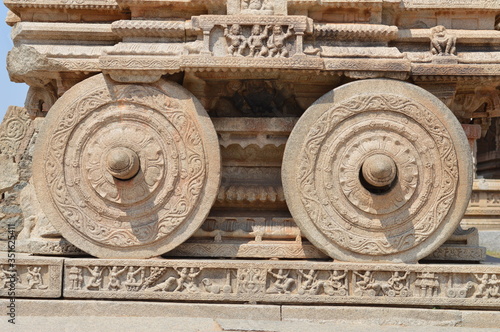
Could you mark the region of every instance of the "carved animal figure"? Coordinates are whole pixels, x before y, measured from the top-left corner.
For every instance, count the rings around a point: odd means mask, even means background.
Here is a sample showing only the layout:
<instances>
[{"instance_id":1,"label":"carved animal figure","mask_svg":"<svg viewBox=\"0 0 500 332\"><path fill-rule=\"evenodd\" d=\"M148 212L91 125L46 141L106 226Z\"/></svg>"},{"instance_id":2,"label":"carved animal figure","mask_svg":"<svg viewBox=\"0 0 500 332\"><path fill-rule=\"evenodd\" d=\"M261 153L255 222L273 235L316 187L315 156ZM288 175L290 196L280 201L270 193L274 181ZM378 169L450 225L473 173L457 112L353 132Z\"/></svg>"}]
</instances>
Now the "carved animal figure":
<instances>
[{"instance_id":1,"label":"carved animal figure","mask_svg":"<svg viewBox=\"0 0 500 332\"><path fill-rule=\"evenodd\" d=\"M201 282L205 290L206 291L210 293L217 294L219 294L221 290L220 286L218 285L213 284L208 278L204 278Z\"/></svg>"},{"instance_id":2,"label":"carved animal figure","mask_svg":"<svg viewBox=\"0 0 500 332\"><path fill-rule=\"evenodd\" d=\"M431 29L431 53L434 55L452 55L456 54L456 36L448 33L445 27L440 25L435 27Z\"/></svg>"}]
</instances>

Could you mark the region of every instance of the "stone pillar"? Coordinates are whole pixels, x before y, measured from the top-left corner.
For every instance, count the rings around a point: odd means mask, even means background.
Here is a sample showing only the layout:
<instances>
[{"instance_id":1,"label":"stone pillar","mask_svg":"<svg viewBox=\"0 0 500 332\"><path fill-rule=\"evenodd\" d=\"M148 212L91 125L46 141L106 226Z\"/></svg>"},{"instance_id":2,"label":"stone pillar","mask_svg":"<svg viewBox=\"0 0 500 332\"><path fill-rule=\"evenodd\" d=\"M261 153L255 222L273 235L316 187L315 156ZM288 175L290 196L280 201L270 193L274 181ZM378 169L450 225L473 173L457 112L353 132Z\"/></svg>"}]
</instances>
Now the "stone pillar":
<instances>
[{"instance_id":1,"label":"stone pillar","mask_svg":"<svg viewBox=\"0 0 500 332\"><path fill-rule=\"evenodd\" d=\"M473 162L474 178L478 177L477 176L476 172L477 166L477 141L481 136L481 126L476 124L462 124L462 126L467 137L470 147L472 154Z\"/></svg>"}]
</instances>

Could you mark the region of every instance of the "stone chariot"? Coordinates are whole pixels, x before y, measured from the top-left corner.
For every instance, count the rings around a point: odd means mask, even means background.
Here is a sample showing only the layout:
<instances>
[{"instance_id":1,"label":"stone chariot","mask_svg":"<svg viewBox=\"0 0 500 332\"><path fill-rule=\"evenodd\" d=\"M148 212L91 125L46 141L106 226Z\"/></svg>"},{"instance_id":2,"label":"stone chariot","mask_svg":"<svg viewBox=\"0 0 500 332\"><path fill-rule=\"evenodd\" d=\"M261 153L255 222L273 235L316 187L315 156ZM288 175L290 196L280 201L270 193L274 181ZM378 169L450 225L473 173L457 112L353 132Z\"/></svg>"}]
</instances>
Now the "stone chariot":
<instances>
[{"instance_id":1,"label":"stone chariot","mask_svg":"<svg viewBox=\"0 0 500 332\"><path fill-rule=\"evenodd\" d=\"M22 233L36 254L55 254L44 245L58 241L58 254L95 256L100 259L65 260L65 294L71 297L108 297L112 291L123 291L123 298L157 298L177 299L176 294L184 292L202 300L232 300L233 295L249 300L315 302L320 295L333 302L359 296L361 303L374 303L385 297L411 304L425 303L420 298L447 296L460 305L457 297L469 297L471 306L498 306L498 287L487 295L480 284L490 285L494 273L481 266L474 274L461 265L446 270L414 264L423 259L480 260L485 249L455 245L470 235L459 226L469 203L475 174L474 139L486 134L490 120L500 116L500 61L498 57L500 4L488 0L448 2L425 0L357 1L233 0L224 1L128 0L50 0L32 1L7 0L15 45L8 58L11 78L31 85L25 110L31 119L42 119L33 154L31 199L41 206ZM219 265L215 259L196 263L142 260L132 264L127 259L192 257L301 259L295 263L263 261L259 264L238 260ZM42 219L55 228L44 233L38 225ZM304 259L332 259L335 263L319 262L309 265ZM466 20L472 10L476 19Z\"/></svg>"}]
</instances>

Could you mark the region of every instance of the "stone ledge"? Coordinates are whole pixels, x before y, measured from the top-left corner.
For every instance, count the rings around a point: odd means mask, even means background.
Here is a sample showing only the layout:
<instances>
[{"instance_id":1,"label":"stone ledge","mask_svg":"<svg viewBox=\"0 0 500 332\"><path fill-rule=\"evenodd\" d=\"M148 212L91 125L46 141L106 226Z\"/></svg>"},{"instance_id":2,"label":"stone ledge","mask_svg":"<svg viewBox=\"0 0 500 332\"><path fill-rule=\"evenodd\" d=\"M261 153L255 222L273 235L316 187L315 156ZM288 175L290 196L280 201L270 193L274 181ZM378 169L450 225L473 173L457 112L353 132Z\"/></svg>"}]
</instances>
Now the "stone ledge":
<instances>
[{"instance_id":1,"label":"stone ledge","mask_svg":"<svg viewBox=\"0 0 500 332\"><path fill-rule=\"evenodd\" d=\"M187 304L133 301L57 300L25 300L21 299L16 301L16 328L37 326L39 331L50 331L54 327L78 330L78 326L85 326L89 329L95 328L99 330L118 331L141 331L146 329L150 331L158 329L172 331L273 331L277 332L308 331L384 331L388 332L405 330L430 332L435 331L471 331L472 328L495 329L500 325L500 312L432 309L408 309L384 307L309 306L212 304L191 303ZM1 319L0 326L1 331L10 331L7 319ZM0 300L0 306L6 305L8 300Z\"/></svg>"}]
</instances>

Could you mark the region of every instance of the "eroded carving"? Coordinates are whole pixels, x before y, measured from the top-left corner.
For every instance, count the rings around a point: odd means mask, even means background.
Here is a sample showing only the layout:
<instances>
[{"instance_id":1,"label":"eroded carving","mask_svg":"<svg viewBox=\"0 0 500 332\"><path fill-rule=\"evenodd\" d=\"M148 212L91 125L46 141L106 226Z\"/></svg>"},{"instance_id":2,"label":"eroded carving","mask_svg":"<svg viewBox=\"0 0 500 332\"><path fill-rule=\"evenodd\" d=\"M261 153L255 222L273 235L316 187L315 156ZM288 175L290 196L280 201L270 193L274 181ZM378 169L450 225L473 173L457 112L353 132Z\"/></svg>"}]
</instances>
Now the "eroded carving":
<instances>
[{"instance_id":1,"label":"eroded carving","mask_svg":"<svg viewBox=\"0 0 500 332\"><path fill-rule=\"evenodd\" d=\"M431 29L431 53L434 55L445 56L456 55L456 43L457 37L447 31L445 27L440 25L435 27Z\"/></svg>"}]
</instances>

